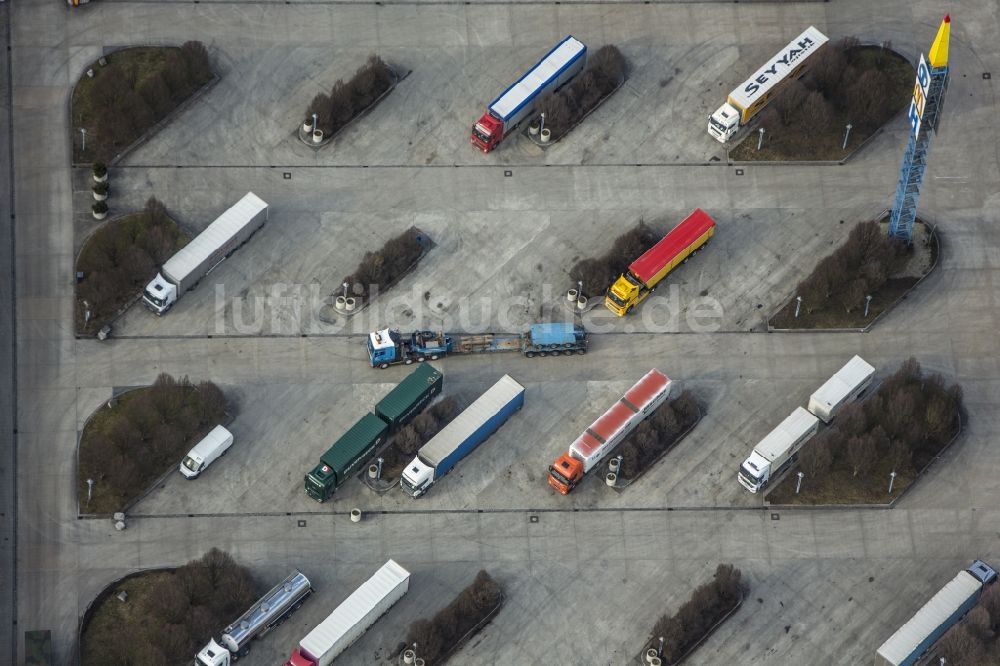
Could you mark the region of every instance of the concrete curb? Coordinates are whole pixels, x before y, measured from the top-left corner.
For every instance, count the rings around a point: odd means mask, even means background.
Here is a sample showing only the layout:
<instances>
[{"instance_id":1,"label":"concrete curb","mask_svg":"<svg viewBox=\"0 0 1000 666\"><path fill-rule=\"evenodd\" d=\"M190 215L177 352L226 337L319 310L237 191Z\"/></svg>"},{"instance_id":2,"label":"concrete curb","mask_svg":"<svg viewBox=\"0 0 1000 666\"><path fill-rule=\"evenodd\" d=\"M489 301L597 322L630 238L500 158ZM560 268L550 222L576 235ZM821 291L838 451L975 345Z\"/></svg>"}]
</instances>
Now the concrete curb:
<instances>
[{"instance_id":1,"label":"concrete curb","mask_svg":"<svg viewBox=\"0 0 1000 666\"><path fill-rule=\"evenodd\" d=\"M794 294L784 301L766 320L766 333L802 333L819 332L824 333L839 332L868 333L873 326L888 314L929 276L934 272L941 260L941 244L936 225L931 226L923 220L918 220L918 223L922 224L929 229L928 233L935 243L937 250L935 260L925 273L908 289L892 303L870 321L866 326L858 328L776 328L771 326L771 319L780 312L795 298ZM879 220L889 210L887 209L878 216Z\"/></svg>"},{"instance_id":2,"label":"concrete curb","mask_svg":"<svg viewBox=\"0 0 1000 666\"><path fill-rule=\"evenodd\" d=\"M370 104L360 111L338 130L318 143L312 142L311 137L307 140L303 135L301 122L294 134L301 143L314 150L318 150L328 145L349 128L357 121L366 115L372 110L392 92L394 91L398 84L411 74L413 70L409 70L404 74L401 77L393 66L388 67L393 76L393 80L388 89L386 90Z\"/></svg>"}]
</instances>

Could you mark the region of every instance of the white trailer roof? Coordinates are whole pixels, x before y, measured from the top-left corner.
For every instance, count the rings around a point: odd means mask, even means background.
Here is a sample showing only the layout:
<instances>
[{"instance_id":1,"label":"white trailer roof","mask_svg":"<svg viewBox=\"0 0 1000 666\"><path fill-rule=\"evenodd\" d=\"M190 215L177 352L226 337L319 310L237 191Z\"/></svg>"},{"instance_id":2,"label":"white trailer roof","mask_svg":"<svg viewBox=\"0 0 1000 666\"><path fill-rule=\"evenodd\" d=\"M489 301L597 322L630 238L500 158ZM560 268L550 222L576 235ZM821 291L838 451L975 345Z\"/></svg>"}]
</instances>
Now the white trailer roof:
<instances>
[{"instance_id":1,"label":"white trailer roof","mask_svg":"<svg viewBox=\"0 0 1000 666\"><path fill-rule=\"evenodd\" d=\"M966 571L962 571L936 594L905 624L892 635L878 650L878 654L892 664L899 664L907 657L938 627L980 589L982 583Z\"/></svg>"},{"instance_id":2,"label":"white trailer roof","mask_svg":"<svg viewBox=\"0 0 1000 666\"><path fill-rule=\"evenodd\" d=\"M232 238L258 214L269 205L252 192L248 192L243 198L223 213L185 247L180 250L164 264L164 271L178 279L182 279L199 266L214 252Z\"/></svg>"},{"instance_id":3,"label":"white trailer roof","mask_svg":"<svg viewBox=\"0 0 1000 666\"><path fill-rule=\"evenodd\" d=\"M804 408L800 406L759 442L755 449L758 453L769 461L772 461L779 457L797 440L817 423L818 419Z\"/></svg>"},{"instance_id":4,"label":"white trailer roof","mask_svg":"<svg viewBox=\"0 0 1000 666\"><path fill-rule=\"evenodd\" d=\"M409 578L410 573L391 558L369 579L359 587L346 599L321 623L300 641L300 647L312 655L317 656L322 655L340 640L400 584Z\"/></svg>"},{"instance_id":5,"label":"white trailer roof","mask_svg":"<svg viewBox=\"0 0 1000 666\"><path fill-rule=\"evenodd\" d=\"M524 387L508 375L504 375L501 379L483 394L420 449L420 457L429 464L435 467L449 455L471 435L518 395L524 391Z\"/></svg>"},{"instance_id":6,"label":"white trailer roof","mask_svg":"<svg viewBox=\"0 0 1000 666\"><path fill-rule=\"evenodd\" d=\"M796 67L828 41L827 37L814 27L812 25L787 45L738 87L730 93L730 98L745 109L779 83Z\"/></svg>"},{"instance_id":7,"label":"white trailer roof","mask_svg":"<svg viewBox=\"0 0 1000 666\"><path fill-rule=\"evenodd\" d=\"M493 101L489 109L500 118L505 119L522 107L538 90L544 86L562 70L585 52L585 45L573 37L569 35L553 49L519 80Z\"/></svg>"},{"instance_id":8,"label":"white trailer roof","mask_svg":"<svg viewBox=\"0 0 1000 666\"><path fill-rule=\"evenodd\" d=\"M811 395L810 401L816 401L829 408L837 404L858 387L875 374L875 368L860 357L856 355Z\"/></svg>"}]
</instances>

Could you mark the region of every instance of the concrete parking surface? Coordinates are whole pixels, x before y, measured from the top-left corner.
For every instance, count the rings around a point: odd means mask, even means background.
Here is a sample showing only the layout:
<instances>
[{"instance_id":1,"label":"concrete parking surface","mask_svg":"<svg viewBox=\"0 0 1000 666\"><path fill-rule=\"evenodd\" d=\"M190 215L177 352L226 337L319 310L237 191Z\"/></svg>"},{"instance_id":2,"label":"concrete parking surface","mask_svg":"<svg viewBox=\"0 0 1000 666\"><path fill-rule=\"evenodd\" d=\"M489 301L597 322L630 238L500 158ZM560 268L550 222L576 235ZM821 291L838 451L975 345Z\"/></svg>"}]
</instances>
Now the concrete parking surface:
<instances>
[{"instance_id":1,"label":"concrete parking surface","mask_svg":"<svg viewBox=\"0 0 1000 666\"><path fill-rule=\"evenodd\" d=\"M1000 71L996 3L969 2L954 16L951 87L921 197L921 216L939 226L943 252L939 268L869 333L766 334L763 321L852 226L890 205L906 132L900 117L845 166L726 166L724 149L705 132L705 118L758 63L811 23L830 35L886 40L911 60L928 47L944 9L932 2L640 3L597 0L573 4L99 2L72 10L57 2L3 5L11 23L17 364L17 423L5 428L17 450L0 468L17 478L17 601L11 624L20 664L23 630L52 629L57 663L73 663L79 618L100 589L131 571L182 564L215 546L230 552L266 585L298 567L312 579L318 592L288 621L253 646L247 665L273 664L390 556L413 572L409 593L343 656L344 663L386 664L412 621L432 614L485 568L503 584L507 602L497 616L451 663L623 665L637 653L660 613L673 611L723 561L740 567L750 587L744 606L690 659L694 664L860 663L950 577L976 557L1000 565L998 407L1000 403L1000 253L996 83L982 73ZM600 253L641 217L662 233L700 206L718 220L717 237L632 318L612 319L600 307L582 318L594 338L585 357L526 359L517 354L441 360L446 393L471 400L507 372L527 388L525 408L418 501L394 491L379 497L352 479L325 505L305 497L301 478L329 445L409 371L369 369L362 335L377 326L519 333L533 322L572 318L562 301L573 261ZM162 318L135 306L116 322L113 340L76 339L73 330L73 258L91 230L87 169L70 169L69 93L88 62L125 44L180 44L190 38L204 40L223 78L205 96L111 170L113 214L134 210L155 194L183 226L197 233L249 189L271 203L270 222ZM964 387L968 417L965 433L894 510L769 511L736 483L735 470L754 443L856 352L887 374L909 355ZM104 519L81 519L75 496L75 449L79 429L116 388L148 384L162 371L217 382L233 403L233 452L193 483L172 475L134 508L124 533ZM630 60L629 82L563 141L544 152L518 137L486 156L468 146L469 128L494 96L568 32L594 47L616 43ZM546 467L596 416L652 366L698 396L706 417L680 445L623 494L612 493L596 475L564 498L545 484ZM411 73L380 106L323 150L314 152L292 136L311 97L353 71L373 51ZM344 321L328 305L362 255L413 224L437 244L413 272L358 316ZM347 512L363 508L366 520L352 525Z\"/></svg>"}]
</instances>

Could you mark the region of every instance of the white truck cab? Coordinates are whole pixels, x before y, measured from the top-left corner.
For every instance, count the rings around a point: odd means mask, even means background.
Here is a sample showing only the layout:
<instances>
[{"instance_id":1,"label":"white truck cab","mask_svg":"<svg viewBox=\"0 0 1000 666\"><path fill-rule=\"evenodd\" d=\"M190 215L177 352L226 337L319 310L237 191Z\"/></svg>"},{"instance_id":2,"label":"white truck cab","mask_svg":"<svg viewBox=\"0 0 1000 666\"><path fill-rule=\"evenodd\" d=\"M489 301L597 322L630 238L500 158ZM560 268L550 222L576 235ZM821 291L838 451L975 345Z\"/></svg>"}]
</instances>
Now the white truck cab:
<instances>
[{"instance_id":1,"label":"white truck cab","mask_svg":"<svg viewBox=\"0 0 1000 666\"><path fill-rule=\"evenodd\" d=\"M714 112L710 117L708 129L710 134L721 143L726 143L736 132L740 128L742 113L727 101Z\"/></svg>"},{"instance_id":2,"label":"white truck cab","mask_svg":"<svg viewBox=\"0 0 1000 666\"><path fill-rule=\"evenodd\" d=\"M177 286L165 279L159 272L154 279L147 285L144 291L143 299L147 307L159 316L165 312L176 302L178 294Z\"/></svg>"},{"instance_id":3,"label":"white truck cab","mask_svg":"<svg viewBox=\"0 0 1000 666\"><path fill-rule=\"evenodd\" d=\"M234 437L224 426L217 426L191 450L180 464L179 470L188 480L196 478L213 462L227 451L234 441Z\"/></svg>"},{"instance_id":4,"label":"white truck cab","mask_svg":"<svg viewBox=\"0 0 1000 666\"><path fill-rule=\"evenodd\" d=\"M209 642L197 655L195 662L195 666L230 666L232 655L230 651L217 643L213 638Z\"/></svg>"},{"instance_id":5,"label":"white truck cab","mask_svg":"<svg viewBox=\"0 0 1000 666\"><path fill-rule=\"evenodd\" d=\"M401 487L414 498L418 497L426 492L435 477L435 468L423 462L417 455L404 471L401 477Z\"/></svg>"}]
</instances>

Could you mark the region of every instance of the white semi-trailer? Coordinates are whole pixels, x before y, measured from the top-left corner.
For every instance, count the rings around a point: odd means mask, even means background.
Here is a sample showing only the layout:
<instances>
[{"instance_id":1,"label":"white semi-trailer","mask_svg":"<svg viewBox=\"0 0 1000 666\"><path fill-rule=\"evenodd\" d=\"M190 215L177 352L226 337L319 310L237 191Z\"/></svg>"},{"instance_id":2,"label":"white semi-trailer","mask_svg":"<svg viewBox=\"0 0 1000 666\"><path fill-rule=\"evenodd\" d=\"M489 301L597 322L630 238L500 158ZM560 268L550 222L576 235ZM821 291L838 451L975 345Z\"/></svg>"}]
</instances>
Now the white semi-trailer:
<instances>
[{"instance_id":1,"label":"white semi-trailer","mask_svg":"<svg viewBox=\"0 0 1000 666\"><path fill-rule=\"evenodd\" d=\"M797 407L793 413L782 422L755 446L751 454L742 464L738 473L739 483L754 494L776 477L793 461L801 448L818 430L820 420L803 407Z\"/></svg>"},{"instance_id":2,"label":"white semi-trailer","mask_svg":"<svg viewBox=\"0 0 1000 666\"><path fill-rule=\"evenodd\" d=\"M356 590L323 621L304 637L283 666L328 666L398 601L408 590L410 573L391 558L367 581Z\"/></svg>"},{"instance_id":3,"label":"white semi-trailer","mask_svg":"<svg viewBox=\"0 0 1000 666\"><path fill-rule=\"evenodd\" d=\"M308 577L295 570L292 574L268 592L235 621L224 629L219 641L212 639L197 655L194 662L195 666L227 666L249 652L249 644L255 638L262 636L296 610L313 590Z\"/></svg>"},{"instance_id":4,"label":"white semi-trailer","mask_svg":"<svg viewBox=\"0 0 1000 666\"><path fill-rule=\"evenodd\" d=\"M261 227L268 218L268 204L250 191L242 199L216 219L201 233L164 263L159 273L146 287L143 294L144 304L158 316L168 311L181 295L193 287Z\"/></svg>"},{"instance_id":5,"label":"white semi-trailer","mask_svg":"<svg viewBox=\"0 0 1000 666\"><path fill-rule=\"evenodd\" d=\"M828 38L814 27L810 26L729 94L726 102L710 116L708 123L708 133L722 143L726 143L741 127L746 126L754 116L776 97L786 84L802 75L815 56L827 42Z\"/></svg>"},{"instance_id":6,"label":"white semi-trailer","mask_svg":"<svg viewBox=\"0 0 1000 666\"><path fill-rule=\"evenodd\" d=\"M852 359L828 380L810 397L807 409L813 414L828 424L841 408L857 399L870 385L876 371L874 367L865 361L859 356L855 355Z\"/></svg>"}]
</instances>

